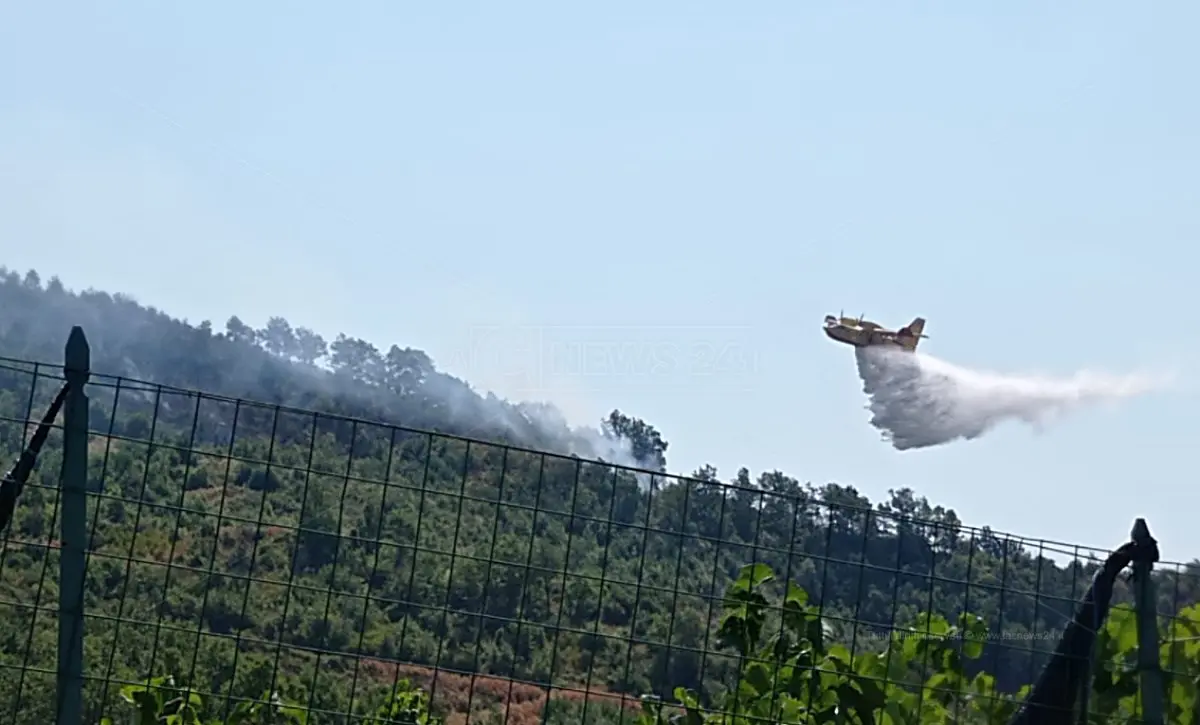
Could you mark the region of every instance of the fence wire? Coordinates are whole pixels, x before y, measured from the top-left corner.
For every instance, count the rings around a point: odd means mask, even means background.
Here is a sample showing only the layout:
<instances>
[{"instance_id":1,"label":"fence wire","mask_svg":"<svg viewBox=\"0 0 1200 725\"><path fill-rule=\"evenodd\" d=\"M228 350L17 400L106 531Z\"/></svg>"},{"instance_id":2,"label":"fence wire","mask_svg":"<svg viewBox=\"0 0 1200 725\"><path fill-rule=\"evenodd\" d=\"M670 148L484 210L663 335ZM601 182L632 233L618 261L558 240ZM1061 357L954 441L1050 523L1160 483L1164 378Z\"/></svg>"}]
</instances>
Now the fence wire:
<instances>
[{"instance_id":1,"label":"fence wire","mask_svg":"<svg viewBox=\"0 0 1200 725\"><path fill-rule=\"evenodd\" d=\"M536 451L93 374L90 381L87 562L85 583L84 722L128 716L121 689L168 675L196 690L217 717L271 692L309 712L310 723L359 723L396 691L424 691L446 723L634 723L646 694L673 701L676 687L690 688L710 708L737 694L745 663L721 628L729 587L743 574L775 574L764 584L765 642L798 610L781 605L789 583L799 587L820 616L826 644L854 661L921 639L919 613L934 612L953 624L964 610L980 617L988 630L971 659L972 636L958 636L967 680L942 682L958 696L920 688L943 663L922 662L921 671L882 669L879 681L956 710L955 722L991 722L979 702L1013 703L1045 662L1106 551L967 527L939 508L930 512L904 497L870 509L847 487L803 488L783 478L764 486L674 477ZM59 482L62 425L50 435L0 548L0 722L53 723L57 658ZM13 461L63 381L60 367L0 359L0 444L5 461ZM1200 675L1196 617L1184 610L1200 598L1195 566L1159 563L1156 573L1167 676L1172 685ZM1096 677L1119 686L1132 639L1128 586L1120 584L1114 606L1115 631ZM1093 694L1089 707L1112 707Z\"/></svg>"}]
</instances>

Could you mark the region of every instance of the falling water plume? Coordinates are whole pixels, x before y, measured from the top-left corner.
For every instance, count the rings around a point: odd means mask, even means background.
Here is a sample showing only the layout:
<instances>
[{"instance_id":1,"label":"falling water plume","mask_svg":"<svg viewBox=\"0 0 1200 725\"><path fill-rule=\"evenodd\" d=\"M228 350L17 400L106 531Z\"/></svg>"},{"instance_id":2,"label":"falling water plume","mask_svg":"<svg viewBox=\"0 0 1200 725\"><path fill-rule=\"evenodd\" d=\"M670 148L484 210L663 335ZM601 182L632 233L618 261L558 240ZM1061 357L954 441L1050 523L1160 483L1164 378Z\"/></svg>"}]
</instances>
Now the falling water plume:
<instances>
[{"instance_id":1,"label":"falling water plume","mask_svg":"<svg viewBox=\"0 0 1200 725\"><path fill-rule=\"evenodd\" d=\"M965 369L921 353L911 353L880 347L856 348L857 365L869 400L870 422L895 449L904 450L940 445L959 439L974 440L1006 420L1020 421L1038 428L1049 421L1084 405L1138 395L1161 385L1162 381L1148 376L1111 376L1084 371L1063 379L1002 374Z\"/></svg>"}]
</instances>

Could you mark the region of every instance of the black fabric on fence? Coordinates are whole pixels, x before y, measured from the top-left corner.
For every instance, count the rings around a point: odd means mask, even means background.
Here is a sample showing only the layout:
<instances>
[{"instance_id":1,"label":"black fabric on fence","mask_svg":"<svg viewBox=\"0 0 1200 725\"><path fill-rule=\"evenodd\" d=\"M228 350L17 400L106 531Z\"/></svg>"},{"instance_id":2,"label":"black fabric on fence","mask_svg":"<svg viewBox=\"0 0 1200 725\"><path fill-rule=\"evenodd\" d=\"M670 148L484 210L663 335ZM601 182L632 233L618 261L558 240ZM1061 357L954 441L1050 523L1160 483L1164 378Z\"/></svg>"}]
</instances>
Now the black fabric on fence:
<instances>
[{"instance_id":1,"label":"black fabric on fence","mask_svg":"<svg viewBox=\"0 0 1200 725\"><path fill-rule=\"evenodd\" d=\"M1074 719L1073 711L1089 670L1093 647L1099 631L1106 621L1117 576L1137 555L1139 547L1138 543L1130 542L1121 547L1107 558L1103 567L1094 575L1091 586L1081 601L1073 620L1068 624L1052 657L1041 673L1032 691L1009 725L1071 725Z\"/></svg>"},{"instance_id":2,"label":"black fabric on fence","mask_svg":"<svg viewBox=\"0 0 1200 725\"><path fill-rule=\"evenodd\" d=\"M0 481L0 532L10 524L18 498L34 467L43 445L64 402L69 385L64 384L47 410L29 442L10 471Z\"/></svg>"}]
</instances>

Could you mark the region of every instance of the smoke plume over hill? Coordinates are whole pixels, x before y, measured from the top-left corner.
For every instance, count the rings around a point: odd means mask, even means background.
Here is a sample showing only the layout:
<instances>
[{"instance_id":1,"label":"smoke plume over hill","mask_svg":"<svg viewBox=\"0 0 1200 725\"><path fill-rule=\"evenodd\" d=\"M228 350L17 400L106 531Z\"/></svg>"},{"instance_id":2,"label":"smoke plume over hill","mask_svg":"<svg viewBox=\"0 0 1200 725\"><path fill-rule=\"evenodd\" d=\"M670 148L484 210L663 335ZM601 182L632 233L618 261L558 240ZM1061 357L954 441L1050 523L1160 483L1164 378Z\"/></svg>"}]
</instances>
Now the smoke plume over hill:
<instances>
[{"instance_id":1,"label":"smoke plume over hill","mask_svg":"<svg viewBox=\"0 0 1200 725\"><path fill-rule=\"evenodd\" d=\"M365 340L342 333L328 341L311 329L274 316L257 330L234 315L219 332L208 320L195 326L123 295L92 290L71 292L55 277L45 283L34 269L22 275L0 266L0 357L39 361L60 360L67 330L81 324L90 338L92 370L170 386L302 408L313 408L422 429L508 443L627 466L665 470L667 443L654 427L615 409L596 426L573 427L552 403L510 401L476 390L466 381L440 370L425 351L396 345L384 350Z\"/></svg>"}]
</instances>

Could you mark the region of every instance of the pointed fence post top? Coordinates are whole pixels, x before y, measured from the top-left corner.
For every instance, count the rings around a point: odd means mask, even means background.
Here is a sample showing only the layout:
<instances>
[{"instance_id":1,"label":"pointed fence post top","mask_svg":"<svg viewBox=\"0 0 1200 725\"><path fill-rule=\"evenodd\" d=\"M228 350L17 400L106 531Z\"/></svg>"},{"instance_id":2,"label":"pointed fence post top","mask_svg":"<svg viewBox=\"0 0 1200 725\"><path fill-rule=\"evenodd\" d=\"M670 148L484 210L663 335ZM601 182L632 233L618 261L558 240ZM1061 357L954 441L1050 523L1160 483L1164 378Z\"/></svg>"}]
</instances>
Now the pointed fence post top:
<instances>
[{"instance_id":1,"label":"pointed fence post top","mask_svg":"<svg viewBox=\"0 0 1200 725\"><path fill-rule=\"evenodd\" d=\"M1165 721L1163 678L1160 657L1161 638L1158 628L1157 599L1155 583L1151 575L1154 563L1159 560L1158 544L1151 535L1146 520L1138 517L1133 524L1131 538L1136 547L1133 562L1133 572L1134 596L1137 627L1139 690L1142 700L1143 722L1149 725L1162 725Z\"/></svg>"},{"instance_id":2,"label":"pointed fence post top","mask_svg":"<svg viewBox=\"0 0 1200 725\"><path fill-rule=\"evenodd\" d=\"M73 326L66 344L64 362L64 376L69 383L76 386L81 386L87 383L90 371L90 346L81 326Z\"/></svg>"},{"instance_id":3,"label":"pointed fence post top","mask_svg":"<svg viewBox=\"0 0 1200 725\"><path fill-rule=\"evenodd\" d=\"M1136 546L1133 561L1135 569L1135 576L1139 567L1148 567L1160 561L1160 554L1158 543L1150 533L1145 519L1139 518L1134 521L1131 533L1131 540Z\"/></svg>"}]
</instances>

